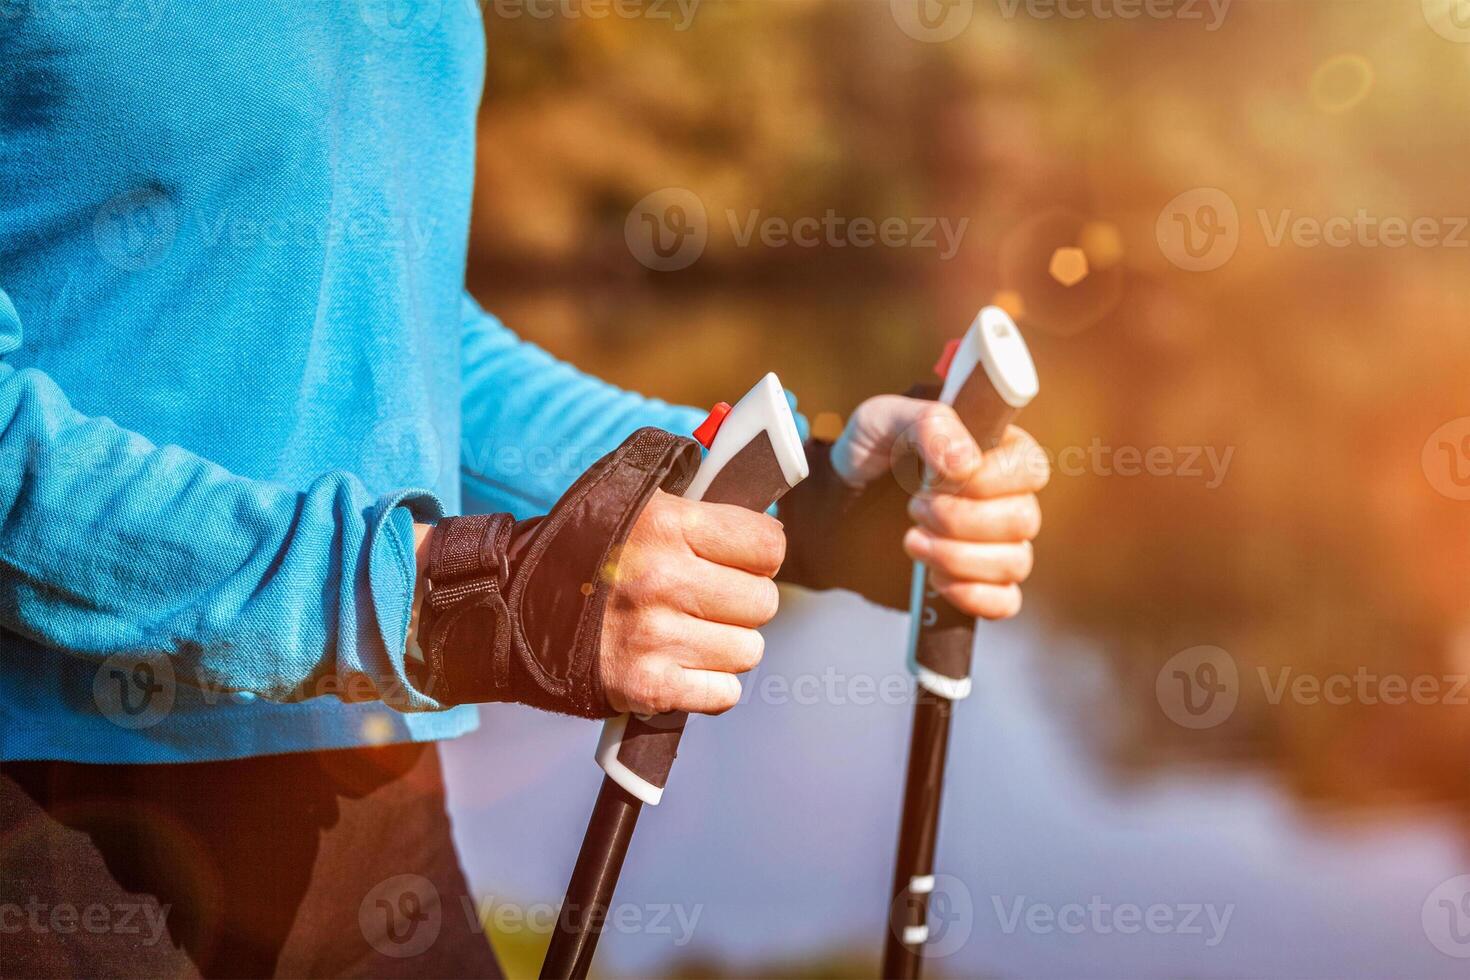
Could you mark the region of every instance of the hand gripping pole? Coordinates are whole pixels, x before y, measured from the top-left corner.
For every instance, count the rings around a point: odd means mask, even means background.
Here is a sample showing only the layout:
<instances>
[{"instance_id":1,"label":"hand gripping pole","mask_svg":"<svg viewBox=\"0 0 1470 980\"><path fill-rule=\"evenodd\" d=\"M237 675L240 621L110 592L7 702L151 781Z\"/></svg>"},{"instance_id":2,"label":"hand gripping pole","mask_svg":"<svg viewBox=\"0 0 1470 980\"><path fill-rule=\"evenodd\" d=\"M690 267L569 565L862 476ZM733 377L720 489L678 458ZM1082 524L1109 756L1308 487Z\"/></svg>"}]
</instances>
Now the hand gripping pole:
<instances>
[{"instance_id":1,"label":"hand gripping pole","mask_svg":"<svg viewBox=\"0 0 1470 980\"><path fill-rule=\"evenodd\" d=\"M648 717L625 715L606 721L595 757L606 774L569 884L541 976L545 978L585 978L641 807L660 803L688 715L680 712ZM721 403L695 434L709 451L683 497L707 502L735 504L756 511L764 511L809 474L805 454L784 389L775 374L768 374L732 408Z\"/></svg>"}]
</instances>

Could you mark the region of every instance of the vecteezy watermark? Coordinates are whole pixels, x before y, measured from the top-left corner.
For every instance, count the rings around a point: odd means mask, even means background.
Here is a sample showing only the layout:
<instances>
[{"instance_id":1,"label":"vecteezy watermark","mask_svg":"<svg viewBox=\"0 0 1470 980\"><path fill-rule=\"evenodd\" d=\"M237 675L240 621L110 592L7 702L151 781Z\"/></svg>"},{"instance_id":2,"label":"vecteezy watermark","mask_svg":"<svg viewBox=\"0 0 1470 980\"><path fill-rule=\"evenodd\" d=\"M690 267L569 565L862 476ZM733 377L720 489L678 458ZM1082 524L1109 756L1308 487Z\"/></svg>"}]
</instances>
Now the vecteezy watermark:
<instances>
[{"instance_id":1,"label":"vecteezy watermark","mask_svg":"<svg viewBox=\"0 0 1470 980\"><path fill-rule=\"evenodd\" d=\"M1351 670L1323 674L1303 672L1290 665L1273 668L1258 665L1252 674L1267 705L1278 706L1284 702L1309 706L1445 705L1470 707L1470 674L1382 673L1360 665ZM1197 646L1177 653L1162 666L1156 678L1156 698L1165 715L1183 728L1202 729L1218 726L1232 715L1242 694L1243 680L1234 658L1225 650L1212 646Z\"/></svg>"},{"instance_id":2,"label":"vecteezy watermark","mask_svg":"<svg viewBox=\"0 0 1470 980\"><path fill-rule=\"evenodd\" d=\"M178 217L172 202L160 188L144 187L111 198L98 210L93 221L93 239L99 253L105 261L123 271L138 272L154 267L168 254L178 233Z\"/></svg>"},{"instance_id":3,"label":"vecteezy watermark","mask_svg":"<svg viewBox=\"0 0 1470 980\"><path fill-rule=\"evenodd\" d=\"M387 956L403 959L418 956L432 947L441 933L453 903L446 903L433 882L420 874L402 873L384 879L369 890L359 905L359 928L370 946ZM458 904L470 932L482 933L487 927L500 934L550 935L563 914L574 922L584 911L547 902L520 903L489 896L478 901L467 895L459 895ZM618 903L595 913L603 915L600 931L668 937L675 947L684 947L691 942L704 908L703 904L655 903Z\"/></svg>"},{"instance_id":4,"label":"vecteezy watermark","mask_svg":"<svg viewBox=\"0 0 1470 980\"><path fill-rule=\"evenodd\" d=\"M1207 32L1217 31L1222 26L1234 0L996 0L1003 17L1010 20L1022 15L1038 20L1063 19L1067 20L1130 21L1145 18L1155 20L1174 20L1186 22L1201 22Z\"/></svg>"},{"instance_id":5,"label":"vecteezy watermark","mask_svg":"<svg viewBox=\"0 0 1470 980\"><path fill-rule=\"evenodd\" d=\"M898 937L925 959L939 959L953 955L965 946L974 930L975 910L971 889L961 880L951 875L939 874L928 878L921 889L916 878L909 888L895 896L891 904L889 923L906 921L907 914L895 915L896 907L911 901L924 901L925 914L923 927L910 926ZM911 928L920 928L923 938L916 940L907 933Z\"/></svg>"},{"instance_id":6,"label":"vecteezy watermark","mask_svg":"<svg viewBox=\"0 0 1470 980\"><path fill-rule=\"evenodd\" d=\"M625 221L625 241L632 255L643 265L656 271L667 272L682 270L693 264L703 253L708 241L709 228L706 210L701 199L691 191L683 188L671 187L655 191L642 199L631 209Z\"/></svg>"},{"instance_id":7,"label":"vecteezy watermark","mask_svg":"<svg viewBox=\"0 0 1470 980\"><path fill-rule=\"evenodd\" d=\"M407 958L419 955L431 947L438 937L443 925L443 909L438 891L430 880L417 874L398 874L378 883L364 897L360 904L358 919L362 935L373 948L384 955L395 958Z\"/></svg>"},{"instance_id":8,"label":"vecteezy watermark","mask_svg":"<svg viewBox=\"0 0 1470 980\"><path fill-rule=\"evenodd\" d=\"M746 248L756 239L767 248L799 247L866 248L872 247L937 249L940 260L947 261L957 253L970 219L964 216L957 221L942 217L888 217L880 219L865 217L850 218L838 215L833 209L827 209L822 217L806 216L794 219L765 215L758 208L741 215L734 210L726 210L726 217L736 246Z\"/></svg>"},{"instance_id":9,"label":"vecteezy watermark","mask_svg":"<svg viewBox=\"0 0 1470 980\"><path fill-rule=\"evenodd\" d=\"M775 706L794 705L804 707L820 704L841 707L850 706L865 707L877 704L888 706L901 706L913 703L914 687L912 675L906 671L877 675L865 673L844 673L829 665L820 674L807 672L793 675L764 671L752 682L742 685L741 704L752 700Z\"/></svg>"},{"instance_id":10,"label":"vecteezy watermark","mask_svg":"<svg viewBox=\"0 0 1470 980\"><path fill-rule=\"evenodd\" d=\"M344 215L305 213L278 215L266 218L241 210L180 213L161 189L144 187L109 199L95 214L93 224L94 243L103 259L124 272L140 272L155 267L167 256L182 234L203 249L249 250L275 246L315 246L323 249L348 245L356 249L387 250L416 260L429 253L436 224L419 216L360 211Z\"/></svg>"},{"instance_id":11,"label":"vecteezy watermark","mask_svg":"<svg viewBox=\"0 0 1470 980\"><path fill-rule=\"evenodd\" d=\"M674 947L683 947L691 942L704 908L703 904L687 905L676 903L617 903L598 913L603 914L601 931L630 935L637 934L667 937ZM574 923L582 914L592 914L594 910L585 910L543 902L522 904L489 896L477 902L463 895L460 903L472 931L479 931L487 926L499 934L529 933L546 936L553 931L560 916L564 914Z\"/></svg>"},{"instance_id":12,"label":"vecteezy watermark","mask_svg":"<svg viewBox=\"0 0 1470 980\"><path fill-rule=\"evenodd\" d=\"M133 656L120 654L107 657L101 663L93 679L93 699L100 713L117 726L131 730L142 730L158 724L172 711L177 693L177 682L171 659L165 655Z\"/></svg>"},{"instance_id":13,"label":"vecteezy watermark","mask_svg":"<svg viewBox=\"0 0 1470 980\"><path fill-rule=\"evenodd\" d=\"M1433 30L1443 38L1457 43L1470 44L1470 0L1420 0L1425 20Z\"/></svg>"},{"instance_id":14,"label":"vecteezy watermark","mask_svg":"<svg viewBox=\"0 0 1470 980\"><path fill-rule=\"evenodd\" d=\"M832 208L819 215L791 217L765 214L761 209L727 209L723 216L734 248L748 248L757 244L766 248L905 248L934 250L942 262L956 256L969 223L969 218L883 216L841 216ZM686 188L670 187L653 192L636 203L625 220L624 235L630 252L641 264L656 271L667 272L688 268L704 254L712 231L709 216L702 199Z\"/></svg>"},{"instance_id":15,"label":"vecteezy watermark","mask_svg":"<svg viewBox=\"0 0 1470 980\"><path fill-rule=\"evenodd\" d=\"M361 20L378 36L389 41L407 41L427 34L438 25L442 16L446 0L358 0L358 12Z\"/></svg>"},{"instance_id":16,"label":"vecteezy watermark","mask_svg":"<svg viewBox=\"0 0 1470 980\"><path fill-rule=\"evenodd\" d=\"M1165 257L1176 266L1187 271L1209 271L1223 266L1234 255L1239 243L1239 218L1235 203L1225 192L1217 188L1203 187L1183 192L1170 201L1160 213L1156 222L1156 239Z\"/></svg>"},{"instance_id":17,"label":"vecteezy watermark","mask_svg":"<svg viewBox=\"0 0 1470 980\"><path fill-rule=\"evenodd\" d=\"M1143 905L1131 902L1112 903L1095 894L1085 902L1068 902L1060 905L1030 900L1025 896L1008 896L991 895L991 902L1002 932L1011 935L1022 929L1031 934L1048 935L1058 932L1069 935L1134 935L1138 934L1200 936L1206 948L1214 948L1224 939L1235 908L1234 902L1219 906L1214 903L1154 903Z\"/></svg>"},{"instance_id":18,"label":"vecteezy watermark","mask_svg":"<svg viewBox=\"0 0 1470 980\"><path fill-rule=\"evenodd\" d=\"M100 902L83 905L65 902L48 904L33 896L25 903L0 903L0 934L67 935L79 934L132 936L140 937L130 942L150 947L157 945L163 937L171 905L152 902Z\"/></svg>"},{"instance_id":19,"label":"vecteezy watermark","mask_svg":"<svg viewBox=\"0 0 1470 980\"><path fill-rule=\"evenodd\" d=\"M1181 651L1170 658L1161 668L1156 678L1156 698L1165 715L1182 727L1193 729L1211 728L1224 722L1234 712L1239 696L1239 673L1235 662L1228 652L1216 646L1201 645Z\"/></svg>"},{"instance_id":20,"label":"vecteezy watermark","mask_svg":"<svg viewBox=\"0 0 1470 980\"><path fill-rule=\"evenodd\" d=\"M1463 874L1448 879L1438 885L1426 896L1421 909L1421 922L1425 936L1435 948L1445 955L1457 959L1470 958L1470 874Z\"/></svg>"},{"instance_id":21,"label":"vecteezy watermark","mask_svg":"<svg viewBox=\"0 0 1470 980\"><path fill-rule=\"evenodd\" d=\"M1236 447L1196 446L1110 446L1103 443L1100 437L1094 437L1087 446L1067 446L1055 452L1051 471L1063 477L1091 476L1132 478L1142 476L1204 480L1206 489L1215 490L1223 484L1234 456Z\"/></svg>"},{"instance_id":22,"label":"vecteezy watermark","mask_svg":"<svg viewBox=\"0 0 1470 980\"><path fill-rule=\"evenodd\" d=\"M669 21L675 31L686 31L691 27L702 0L481 0L485 14L508 20L515 20L524 17L537 20L548 20L554 18L569 20L602 20L610 17L627 20Z\"/></svg>"},{"instance_id":23,"label":"vecteezy watermark","mask_svg":"<svg viewBox=\"0 0 1470 980\"><path fill-rule=\"evenodd\" d=\"M93 679L93 700L100 714L119 727L136 731L157 725L175 710L181 689L189 692L191 704L211 707L250 703L263 696L280 703L292 703L330 696L349 703L376 701L401 711L409 710L434 696L435 684L433 677L416 686L392 673L378 676L355 670L325 672L304 677L290 685L259 692L245 690L228 683L228 679L200 669L196 658L176 662L173 656L161 654L117 654L102 660ZM392 730L370 715L363 732L372 740L374 734L386 737Z\"/></svg>"},{"instance_id":24,"label":"vecteezy watermark","mask_svg":"<svg viewBox=\"0 0 1470 980\"><path fill-rule=\"evenodd\" d=\"M1470 500L1470 416L1464 416L1445 423L1432 432L1421 449L1421 467L1431 487L1443 496L1455 500Z\"/></svg>"},{"instance_id":25,"label":"vecteezy watermark","mask_svg":"<svg viewBox=\"0 0 1470 980\"><path fill-rule=\"evenodd\" d=\"M1442 248L1459 249L1470 248L1470 216L1428 217L1377 216L1360 207L1352 216L1341 215L1325 218L1296 214L1288 208L1273 212L1259 208L1257 214L1266 244L1272 248L1280 248L1287 244L1300 248L1328 247L1333 248Z\"/></svg>"},{"instance_id":26,"label":"vecteezy watermark","mask_svg":"<svg viewBox=\"0 0 1470 980\"><path fill-rule=\"evenodd\" d=\"M1049 475L1064 477L1132 478L1145 477L1202 481L1207 490L1216 490L1224 483L1235 454L1235 446L1112 446L1095 435L1086 446L1074 445L1058 448L1027 445L991 450L988 465L1005 475L1024 473L1039 485L1045 483ZM894 479L911 495L928 497L938 493L956 493L963 489L948 481L932 482L932 475L923 466L913 446L923 445L926 460L944 459L950 452L948 433L938 430L925 434L917 423L895 446L889 462Z\"/></svg>"},{"instance_id":27,"label":"vecteezy watermark","mask_svg":"<svg viewBox=\"0 0 1470 980\"><path fill-rule=\"evenodd\" d=\"M890 13L898 27L908 36L921 42L940 43L951 40L961 34L974 17L975 0L890 0Z\"/></svg>"},{"instance_id":28,"label":"vecteezy watermark","mask_svg":"<svg viewBox=\"0 0 1470 980\"><path fill-rule=\"evenodd\" d=\"M1268 248L1399 249L1470 249L1470 216L1405 216L1376 214L1363 207L1353 213L1327 216L1301 215L1290 209L1257 209L1255 213L1263 244ZM1243 227L1235 201L1218 188L1201 187L1180 194L1162 209L1156 223L1156 239L1164 256L1177 267L1189 271L1211 271L1225 265L1237 252Z\"/></svg>"}]
</instances>

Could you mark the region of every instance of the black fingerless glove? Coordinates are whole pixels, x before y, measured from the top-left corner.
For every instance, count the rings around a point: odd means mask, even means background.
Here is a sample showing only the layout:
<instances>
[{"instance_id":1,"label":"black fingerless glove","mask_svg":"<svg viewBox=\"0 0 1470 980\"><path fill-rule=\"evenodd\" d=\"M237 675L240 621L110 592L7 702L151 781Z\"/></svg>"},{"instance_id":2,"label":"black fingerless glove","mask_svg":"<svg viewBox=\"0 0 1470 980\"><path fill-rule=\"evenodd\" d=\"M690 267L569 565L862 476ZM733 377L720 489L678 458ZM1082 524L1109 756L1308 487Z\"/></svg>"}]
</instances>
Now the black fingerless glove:
<instances>
[{"instance_id":1,"label":"black fingerless glove","mask_svg":"<svg viewBox=\"0 0 1470 980\"><path fill-rule=\"evenodd\" d=\"M879 476L860 489L851 487L832 469L830 442L811 439L805 445L811 475L783 498L778 509L787 534L787 559L777 579L816 590L844 589L858 593L873 602L896 609L908 609L913 567L903 552L903 536L913 524L906 510L911 495L902 483L918 486L920 467L916 459L896 461L892 472ZM933 399L938 396L938 386L919 386L904 393L909 397ZM903 482L896 475L901 472L907 477Z\"/></svg>"},{"instance_id":2,"label":"black fingerless glove","mask_svg":"<svg viewBox=\"0 0 1470 980\"><path fill-rule=\"evenodd\" d=\"M448 519L439 522L431 540L427 574L429 586L421 617L420 646L424 653L427 690L442 704L513 701L557 712L592 718L611 716L600 677L599 652L604 611L619 551L655 490L682 494L698 467L701 455L694 441L645 427L581 476L545 517L516 522L508 513Z\"/></svg>"}]
</instances>

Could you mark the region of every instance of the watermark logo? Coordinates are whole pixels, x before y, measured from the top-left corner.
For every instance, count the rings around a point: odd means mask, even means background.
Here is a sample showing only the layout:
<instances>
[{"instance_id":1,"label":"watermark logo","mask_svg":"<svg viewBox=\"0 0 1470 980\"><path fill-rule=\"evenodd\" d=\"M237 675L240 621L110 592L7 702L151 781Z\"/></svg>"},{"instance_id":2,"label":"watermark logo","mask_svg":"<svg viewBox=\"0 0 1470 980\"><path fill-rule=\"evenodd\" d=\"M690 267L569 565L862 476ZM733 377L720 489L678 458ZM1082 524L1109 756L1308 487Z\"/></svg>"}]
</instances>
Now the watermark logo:
<instances>
[{"instance_id":1,"label":"watermark logo","mask_svg":"<svg viewBox=\"0 0 1470 980\"><path fill-rule=\"evenodd\" d=\"M996 0L1005 19L1013 19L1023 12L1032 19L1047 20L1058 18L1072 21L1087 19L1102 21L1117 20L1129 21L1144 18L1159 20L1197 21L1202 23L1206 32L1214 32L1222 28L1233 0Z\"/></svg>"},{"instance_id":2,"label":"watermark logo","mask_svg":"<svg viewBox=\"0 0 1470 980\"><path fill-rule=\"evenodd\" d=\"M1447 422L1435 430L1424 443L1421 452L1421 467L1431 487L1443 496L1455 500L1470 500L1470 415Z\"/></svg>"},{"instance_id":3,"label":"watermark logo","mask_svg":"<svg viewBox=\"0 0 1470 980\"><path fill-rule=\"evenodd\" d=\"M963 32L973 19L975 0L890 0L890 12L897 25L906 35L921 42L940 43L951 40Z\"/></svg>"},{"instance_id":4,"label":"watermark logo","mask_svg":"<svg viewBox=\"0 0 1470 980\"><path fill-rule=\"evenodd\" d=\"M626 20L643 19L654 21L668 21L676 32L683 32L691 28L701 0L480 0L486 11L501 19L515 20L523 16L544 21L551 18L601 20L613 17Z\"/></svg>"},{"instance_id":5,"label":"watermark logo","mask_svg":"<svg viewBox=\"0 0 1470 980\"><path fill-rule=\"evenodd\" d=\"M1424 17L1430 28L1442 37L1455 43L1470 44L1470 0L1421 0Z\"/></svg>"},{"instance_id":6,"label":"watermark logo","mask_svg":"<svg viewBox=\"0 0 1470 980\"><path fill-rule=\"evenodd\" d=\"M829 208L821 218L811 215L793 219L764 214L758 208L742 216L734 210L726 210L726 218L736 247L747 248L755 241L770 249L792 246L803 248L901 248L934 249L942 262L952 259L958 252L970 220L967 216L954 221L946 217L908 217L890 216L880 219L863 216L848 218Z\"/></svg>"},{"instance_id":7,"label":"watermark logo","mask_svg":"<svg viewBox=\"0 0 1470 980\"><path fill-rule=\"evenodd\" d=\"M172 711L177 693L177 682L170 658L162 655L142 658L124 655L114 655L104 659L93 679L93 700L100 712L115 725L130 730L146 729L159 723Z\"/></svg>"},{"instance_id":8,"label":"watermark logo","mask_svg":"<svg viewBox=\"0 0 1470 980\"><path fill-rule=\"evenodd\" d=\"M677 271L687 268L700 258L707 244L709 231L707 214L702 200L690 190L670 186L651 193L638 202L630 212L625 222L625 240L632 255L647 268L663 272Z\"/></svg>"},{"instance_id":9,"label":"watermark logo","mask_svg":"<svg viewBox=\"0 0 1470 980\"><path fill-rule=\"evenodd\" d=\"M365 939L380 953L395 958L407 958L419 955L432 946L437 939L442 925L442 908L437 888L427 879L417 874L400 874L380 882L364 897L359 910L359 925Z\"/></svg>"},{"instance_id":10,"label":"watermark logo","mask_svg":"<svg viewBox=\"0 0 1470 980\"><path fill-rule=\"evenodd\" d=\"M972 934L975 922L975 910L971 891L963 881L951 875L941 874L915 880L909 889L894 897L889 922L903 921L907 916L893 914L901 906L911 902L925 903L924 926L905 928L901 939L926 959L940 959L950 956L964 948ZM912 935L909 929L918 929L922 937Z\"/></svg>"},{"instance_id":11,"label":"watermark logo","mask_svg":"<svg viewBox=\"0 0 1470 980\"><path fill-rule=\"evenodd\" d=\"M15 935L26 933L36 936L89 934L138 937L127 941L130 945L155 946L164 938L172 905L167 903L125 901L112 903L99 902L81 906L67 902L51 904L43 901L37 896L32 896L25 903L11 902L0 904L0 935Z\"/></svg>"},{"instance_id":12,"label":"watermark logo","mask_svg":"<svg viewBox=\"0 0 1470 980\"><path fill-rule=\"evenodd\" d=\"M1220 268L1232 258L1239 244L1240 228L1238 211L1234 202L1225 192L1217 188L1201 187L1181 193L1169 202L1159 214L1156 224L1156 239L1163 254L1174 265L1187 271L1209 271Z\"/></svg>"},{"instance_id":13,"label":"watermark logo","mask_svg":"<svg viewBox=\"0 0 1470 980\"><path fill-rule=\"evenodd\" d=\"M369 430L362 442L360 472L372 486L430 486L435 484L445 463L442 441L435 426L423 417L402 416L378 421Z\"/></svg>"},{"instance_id":14,"label":"watermark logo","mask_svg":"<svg viewBox=\"0 0 1470 980\"><path fill-rule=\"evenodd\" d=\"M1107 901L1100 895L1093 895L1086 903L1070 902L1059 905L1029 899L1025 896L1005 897L993 894L991 901L1002 933L1011 935L1022 929L1036 935L1068 934L1125 935L1140 934L1194 936L1202 937L1204 947L1213 948L1223 942L1235 909L1234 903L1154 903L1144 906L1131 902L1115 903Z\"/></svg>"},{"instance_id":15,"label":"watermark logo","mask_svg":"<svg viewBox=\"0 0 1470 980\"><path fill-rule=\"evenodd\" d=\"M125 272L140 272L158 265L169 252L178 233L179 223L174 206L161 189L148 186L110 198L98 211L93 220L93 239L98 252L106 262Z\"/></svg>"},{"instance_id":16,"label":"watermark logo","mask_svg":"<svg viewBox=\"0 0 1470 980\"><path fill-rule=\"evenodd\" d=\"M386 40L395 41L408 40L427 33L437 25L442 14L443 0L358 0L359 17L375 33Z\"/></svg>"},{"instance_id":17,"label":"watermark logo","mask_svg":"<svg viewBox=\"0 0 1470 980\"><path fill-rule=\"evenodd\" d=\"M1426 896L1421 911L1421 922L1425 935L1433 946L1446 956L1459 959L1470 958L1470 873L1451 878L1441 883Z\"/></svg>"},{"instance_id":18,"label":"watermark logo","mask_svg":"<svg viewBox=\"0 0 1470 980\"><path fill-rule=\"evenodd\" d=\"M1227 720L1236 708L1240 691L1239 673L1236 663L1227 651L1215 646L1201 645L1179 652L1166 661L1156 677L1156 698L1165 715L1176 724L1188 729L1203 729L1215 727Z\"/></svg>"},{"instance_id":19,"label":"watermark logo","mask_svg":"<svg viewBox=\"0 0 1470 980\"><path fill-rule=\"evenodd\" d=\"M972 933L975 919L973 899L969 888L959 879L950 875L935 875L934 891L929 896L927 921L930 936L921 951L924 958L945 958L964 948Z\"/></svg>"}]
</instances>

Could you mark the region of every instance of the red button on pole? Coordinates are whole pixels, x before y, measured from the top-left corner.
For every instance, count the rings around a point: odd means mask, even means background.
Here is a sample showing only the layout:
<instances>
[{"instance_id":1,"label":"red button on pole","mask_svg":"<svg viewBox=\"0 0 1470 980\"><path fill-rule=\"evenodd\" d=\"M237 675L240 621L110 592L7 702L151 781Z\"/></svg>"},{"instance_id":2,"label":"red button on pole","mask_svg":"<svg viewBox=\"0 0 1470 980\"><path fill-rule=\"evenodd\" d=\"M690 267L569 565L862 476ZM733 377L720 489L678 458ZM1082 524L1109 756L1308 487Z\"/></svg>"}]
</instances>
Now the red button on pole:
<instances>
[{"instance_id":1,"label":"red button on pole","mask_svg":"<svg viewBox=\"0 0 1470 980\"><path fill-rule=\"evenodd\" d=\"M706 450L710 448L721 425L732 410L732 406L724 402L719 402L711 410L709 416L693 431L693 436Z\"/></svg>"},{"instance_id":2,"label":"red button on pole","mask_svg":"<svg viewBox=\"0 0 1470 980\"><path fill-rule=\"evenodd\" d=\"M956 338L947 342L939 361L934 366L935 373L942 379L946 379L953 360L964 338Z\"/></svg>"}]
</instances>

